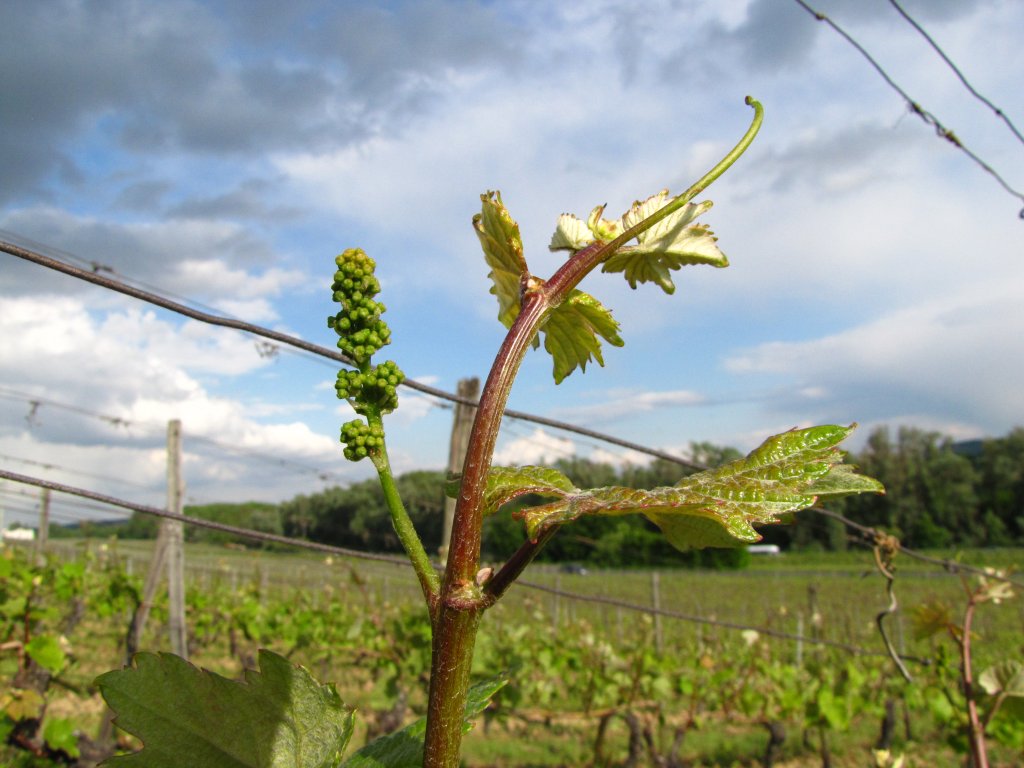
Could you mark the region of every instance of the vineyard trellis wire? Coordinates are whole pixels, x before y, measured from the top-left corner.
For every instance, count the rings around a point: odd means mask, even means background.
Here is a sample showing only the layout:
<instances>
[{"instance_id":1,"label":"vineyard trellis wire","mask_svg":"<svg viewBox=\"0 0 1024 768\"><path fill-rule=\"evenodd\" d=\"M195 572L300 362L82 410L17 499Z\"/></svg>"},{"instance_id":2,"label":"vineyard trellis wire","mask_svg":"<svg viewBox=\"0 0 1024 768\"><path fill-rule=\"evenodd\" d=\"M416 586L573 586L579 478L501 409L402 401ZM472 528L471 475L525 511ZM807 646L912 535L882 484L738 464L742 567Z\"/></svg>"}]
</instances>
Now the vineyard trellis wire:
<instances>
[{"instance_id":1,"label":"vineyard trellis wire","mask_svg":"<svg viewBox=\"0 0 1024 768\"><path fill-rule=\"evenodd\" d=\"M999 172L965 145L952 129L948 128L931 112L923 107L906 92L868 51L848 32L825 14L817 10L803 0L794 1L817 21L827 25L863 56L876 72L904 101L909 111L920 118L925 124L933 128L937 137L944 140L967 155L976 165L993 177L1006 192L1024 203L1024 194L1011 186ZM1024 219L1024 207L1019 211L1019 218ZM1001 117L1001 111L996 110Z\"/></svg>"},{"instance_id":2,"label":"vineyard trellis wire","mask_svg":"<svg viewBox=\"0 0 1024 768\"><path fill-rule=\"evenodd\" d=\"M0 478L92 500L140 513L226 533L265 543L272 543L344 557L392 564L407 567L410 563L403 557L362 551L235 526L192 516L175 514L166 510L47 480L8 471L0 468ZM786 632L769 627L752 625L700 616L600 595L589 595L522 579L516 583L525 588L566 599L624 609L653 616L660 616L685 622L738 631L755 631L767 637L835 648L857 655L870 656L889 656L889 653L826 638ZM947 560L938 560L947 570L977 573L1023 587L1024 582L1005 575L993 575L985 570ZM880 531L848 521L842 515L835 515L842 522L851 522L857 530L864 532L871 531L877 537L886 535ZM921 659L901 654L898 658L921 663ZM900 552L913 552L902 548Z\"/></svg>"},{"instance_id":3,"label":"vineyard trellis wire","mask_svg":"<svg viewBox=\"0 0 1024 768\"><path fill-rule=\"evenodd\" d=\"M122 281L82 269L16 244L0 240L0 250L15 256L205 323L239 330L350 366L354 363L340 352L241 320L198 310L154 293L134 287ZM360 551L257 531L170 512L59 483L0 470L0 478L45 488L141 513L178 521L264 542L281 544L350 558L409 565L403 557ZM741 631L752 630L769 637L836 647L853 654L891 656L900 664L900 659L922 661L911 657L897 655L881 632L889 651L877 651L830 639L784 632L770 627L756 626L692 615L649 605L642 605L605 596L586 595L521 579L522 586L568 599L600 604L683 621ZM703 465L673 454L558 420L517 411L506 411L510 418L536 423L630 449L697 470L706 469ZM875 548L880 540L891 538L882 531L858 524L836 513L818 508L814 510L839 521L862 537L862 543ZM442 400L475 406L476 402L419 382L407 380L403 386ZM897 544L900 551L918 559L939 565L951 572L973 572L993 577L987 571L951 561L932 558L903 548ZM1004 575L994 577L1020 586L1024 584ZM103 417L116 424L122 421L114 417Z\"/></svg>"},{"instance_id":4,"label":"vineyard trellis wire","mask_svg":"<svg viewBox=\"0 0 1024 768\"><path fill-rule=\"evenodd\" d=\"M68 275L149 303L204 323L230 328L268 339L354 367L354 362L342 353L313 343L248 322L198 310L150 292L133 287L121 281L82 269L8 241L0 240L0 250L9 254ZM705 466L674 454L566 422L506 408L505 416L585 436L669 461L691 469L702 470ZM444 401L475 406L476 401L407 378L401 385Z\"/></svg>"},{"instance_id":5,"label":"vineyard trellis wire","mask_svg":"<svg viewBox=\"0 0 1024 768\"><path fill-rule=\"evenodd\" d=\"M979 101L992 110L995 116L1001 120L1018 140L1024 145L1024 136L1003 109L999 107L977 90L968 80L962 71L935 40L905 9L897 0L889 0L890 4L928 43L953 72L970 94Z\"/></svg>"}]
</instances>

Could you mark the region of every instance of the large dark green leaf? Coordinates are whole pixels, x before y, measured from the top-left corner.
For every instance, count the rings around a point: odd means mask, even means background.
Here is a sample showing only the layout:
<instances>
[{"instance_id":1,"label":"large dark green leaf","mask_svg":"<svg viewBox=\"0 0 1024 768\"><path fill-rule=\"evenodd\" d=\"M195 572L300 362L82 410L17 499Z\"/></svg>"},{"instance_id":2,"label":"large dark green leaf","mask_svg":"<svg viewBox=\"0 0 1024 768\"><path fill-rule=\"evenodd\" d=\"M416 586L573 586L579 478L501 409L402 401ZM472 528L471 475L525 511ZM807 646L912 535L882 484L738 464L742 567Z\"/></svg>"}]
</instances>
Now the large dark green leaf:
<instances>
[{"instance_id":1,"label":"large dark green leaf","mask_svg":"<svg viewBox=\"0 0 1024 768\"><path fill-rule=\"evenodd\" d=\"M139 766L150 768L331 768L338 765L352 733L353 713L342 702L333 685L319 684L306 670L267 650L259 651L259 671L247 670L241 683L195 667L174 654L138 653L131 668L105 673L96 680L104 698L116 715L116 725L144 741L143 750L130 755L111 758L104 766Z\"/></svg>"}]
</instances>

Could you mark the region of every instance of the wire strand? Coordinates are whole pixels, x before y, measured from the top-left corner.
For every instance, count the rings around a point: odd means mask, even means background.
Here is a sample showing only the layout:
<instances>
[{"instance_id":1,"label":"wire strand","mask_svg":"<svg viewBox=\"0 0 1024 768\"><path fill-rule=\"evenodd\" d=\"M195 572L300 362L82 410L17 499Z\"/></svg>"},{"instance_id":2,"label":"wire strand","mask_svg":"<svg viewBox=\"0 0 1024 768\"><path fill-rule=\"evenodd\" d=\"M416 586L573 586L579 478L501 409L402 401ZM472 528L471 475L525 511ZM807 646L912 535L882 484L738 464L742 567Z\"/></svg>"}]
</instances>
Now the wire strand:
<instances>
[{"instance_id":1,"label":"wire strand","mask_svg":"<svg viewBox=\"0 0 1024 768\"><path fill-rule=\"evenodd\" d=\"M951 59L932 37L900 4L897 0L889 0L890 3L905 20L916 30L921 34L933 49L943 60L972 95L992 110L994 114L1006 124L1008 128L1020 142L1024 144L1024 137L1013 122L1004 111L975 89L960 69Z\"/></svg>"},{"instance_id":2,"label":"wire strand","mask_svg":"<svg viewBox=\"0 0 1024 768\"><path fill-rule=\"evenodd\" d=\"M362 560L390 563L399 566L412 567L405 557L372 553L243 528L200 518L172 513L166 510L55 482L11 472L0 468L0 478L80 497L140 513L173 520L262 542L279 544ZM737 631L753 630L769 637L837 648L854 654L872 656L888 656L888 652L869 649L840 641L785 632L768 627L749 625L693 615L647 605L641 605L615 598L578 593L526 580L517 580L516 584L525 588L582 602L611 606L637 612ZM973 570L968 567L948 561L938 561L949 570L950 565L958 566L965 570ZM1017 584L1013 579L981 572L992 578ZM848 521L858 530L869 531L873 529ZM902 655L902 659L924 663L920 658ZM845 524L848 520L840 515L832 515Z\"/></svg>"},{"instance_id":3,"label":"wire strand","mask_svg":"<svg viewBox=\"0 0 1024 768\"><path fill-rule=\"evenodd\" d=\"M408 565L408 561L403 557L366 552L249 529L186 515L174 513L167 510L137 503L92 491L56 482L24 475L0 469L0 478L85 498L112 506L230 534L266 543L275 543L307 549L320 552L359 559Z\"/></svg>"},{"instance_id":4,"label":"wire strand","mask_svg":"<svg viewBox=\"0 0 1024 768\"><path fill-rule=\"evenodd\" d=\"M8 241L0 240L0 251L57 271L208 324L230 328L261 337L354 367L354 362L341 353L296 337L243 321L201 311L159 295L130 286L122 281L85 270ZM512 418L539 424L596 439L659 458L693 469L705 469L703 466L671 453L558 420L514 410L506 410L505 415ZM403 386L442 400L476 406L476 401L407 378Z\"/></svg>"},{"instance_id":5,"label":"wire strand","mask_svg":"<svg viewBox=\"0 0 1024 768\"><path fill-rule=\"evenodd\" d=\"M959 137L951 130L941 123L935 115L925 109L900 86L893 79L860 43L828 16L816 10L803 0L794 1L818 21L826 24L843 38L863 56L888 85L902 97L910 111L919 117L928 125L934 128L937 136L945 140L962 151L1001 185L1006 192L1024 203L1024 194L1012 187L994 168L965 146ZM1024 207L1019 213L1019 218L1024 219Z\"/></svg>"}]
</instances>

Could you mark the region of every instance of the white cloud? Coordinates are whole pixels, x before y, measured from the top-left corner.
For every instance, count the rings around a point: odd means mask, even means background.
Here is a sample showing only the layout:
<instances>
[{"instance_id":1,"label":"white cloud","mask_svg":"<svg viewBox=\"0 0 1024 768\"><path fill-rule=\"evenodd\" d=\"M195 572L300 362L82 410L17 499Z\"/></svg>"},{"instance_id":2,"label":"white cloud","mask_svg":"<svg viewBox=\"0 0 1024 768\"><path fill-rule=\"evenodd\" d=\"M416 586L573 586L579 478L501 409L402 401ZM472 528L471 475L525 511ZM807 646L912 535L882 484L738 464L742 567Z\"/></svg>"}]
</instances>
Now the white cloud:
<instances>
[{"instance_id":1,"label":"white cloud","mask_svg":"<svg viewBox=\"0 0 1024 768\"><path fill-rule=\"evenodd\" d=\"M821 413L842 403L847 410L864 407L879 420L911 418L940 424L933 414L947 414L940 422L963 432L967 424L977 431L1000 434L1020 421L1024 411L1024 358L1015 352L1024 333L1024 282L988 285L942 299L935 299L897 310L847 330L808 341L766 343L726 358L725 365L734 374L780 376L798 395L794 398L776 398L778 405Z\"/></svg>"},{"instance_id":2,"label":"white cloud","mask_svg":"<svg viewBox=\"0 0 1024 768\"><path fill-rule=\"evenodd\" d=\"M158 293L169 292L201 300L252 300L278 296L285 290L298 288L309 281L302 271L273 266L257 272L253 267L275 259L274 251L246 228L228 221L184 220L133 222L113 222L49 207L34 207L11 210L0 216L0 227L17 235L43 242L48 251L62 252L95 263L102 273L111 268L115 276L155 285ZM36 292L42 267L24 265L19 261L0 287L18 289L22 294ZM68 283L77 291L89 290L86 283Z\"/></svg>"},{"instance_id":3,"label":"white cloud","mask_svg":"<svg viewBox=\"0 0 1024 768\"><path fill-rule=\"evenodd\" d=\"M266 365L246 337L189 321L178 327L149 313L132 308L95 317L74 297L25 298L8 299L0 316L0 336L8 340L0 349L0 372L9 391L47 394L33 419L7 421L0 434L22 458L45 458L57 465L84 471L102 470L153 487L148 500L159 499L162 485L166 423L171 419L182 420L189 487L208 499L282 498L307 489L316 468L333 473L335 482L352 471L341 459L335 439L314 432L308 424L297 420L275 423L260 422L261 408L251 408L239 398L211 392L196 375L249 376ZM305 478L281 472L291 462L301 462L311 467ZM113 415L130 423L127 429L91 418L89 414ZM4 401L8 414L25 413L29 404L14 398ZM80 409L80 413L46 405L47 400ZM268 472L259 465L268 459L276 471ZM109 490L116 495L124 493L114 485ZM265 456L252 461L253 451Z\"/></svg>"},{"instance_id":4,"label":"white cloud","mask_svg":"<svg viewBox=\"0 0 1024 768\"><path fill-rule=\"evenodd\" d=\"M576 452L576 447L572 440L555 436L540 428L536 428L529 436L501 441L493 457L493 464L514 466L552 463L557 460L573 456Z\"/></svg>"},{"instance_id":5,"label":"white cloud","mask_svg":"<svg viewBox=\"0 0 1024 768\"><path fill-rule=\"evenodd\" d=\"M258 275L242 269L233 268L217 258L207 259L188 259L176 264L172 277L184 293L235 297L235 300L249 300L280 295L284 290L300 286L309 279L301 271L270 268Z\"/></svg>"},{"instance_id":6,"label":"white cloud","mask_svg":"<svg viewBox=\"0 0 1024 768\"><path fill-rule=\"evenodd\" d=\"M686 390L673 391L616 391L607 399L591 404L563 408L558 411L560 417L570 421L586 423L596 423L610 421L644 412L680 407L687 407L704 404L707 400L702 394Z\"/></svg>"}]
</instances>

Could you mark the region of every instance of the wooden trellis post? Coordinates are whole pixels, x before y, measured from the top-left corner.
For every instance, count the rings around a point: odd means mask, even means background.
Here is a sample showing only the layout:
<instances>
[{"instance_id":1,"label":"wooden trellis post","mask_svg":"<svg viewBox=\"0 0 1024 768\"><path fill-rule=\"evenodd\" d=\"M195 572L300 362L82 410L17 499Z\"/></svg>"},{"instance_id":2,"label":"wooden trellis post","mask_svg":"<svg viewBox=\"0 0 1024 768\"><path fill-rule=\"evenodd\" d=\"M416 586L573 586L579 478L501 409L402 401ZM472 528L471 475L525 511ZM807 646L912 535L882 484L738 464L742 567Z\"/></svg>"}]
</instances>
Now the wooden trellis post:
<instances>
[{"instance_id":1,"label":"wooden trellis post","mask_svg":"<svg viewBox=\"0 0 1024 768\"><path fill-rule=\"evenodd\" d=\"M184 571L183 526L181 522L164 518L161 522L155 546L144 586L142 600L135 613L127 645L128 660L139 648L143 631L166 564L168 579L170 645L173 653L188 658L187 631L184 614ZM181 420L173 420L168 423L167 500L168 511L181 515L183 510L183 487L181 469Z\"/></svg>"},{"instance_id":2,"label":"wooden trellis post","mask_svg":"<svg viewBox=\"0 0 1024 768\"><path fill-rule=\"evenodd\" d=\"M48 542L51 492L49 488L43 488L41 492L40 507L40 514L38 532L36 543L36 560L39 565L43 565Z\"/></svg>"},{"instance_id":3,"label":"wooden trellis post","mask_svg":"<svg viewBox=\"0 0 1024 768\"><path fill-rule=\"evenodd\" d=\"M449 474L460 474L462 471L476 409L475 407L464 403L456 403L454 410L454 417L450 443L448 470ZM451 535L456 499L445 497L442 541L438 551L442 564L446 563L449 542ZM479 398L480 383L478 377L458 380L457 393L460 397L475 400Z\"/></svg>"}]
</instances>

